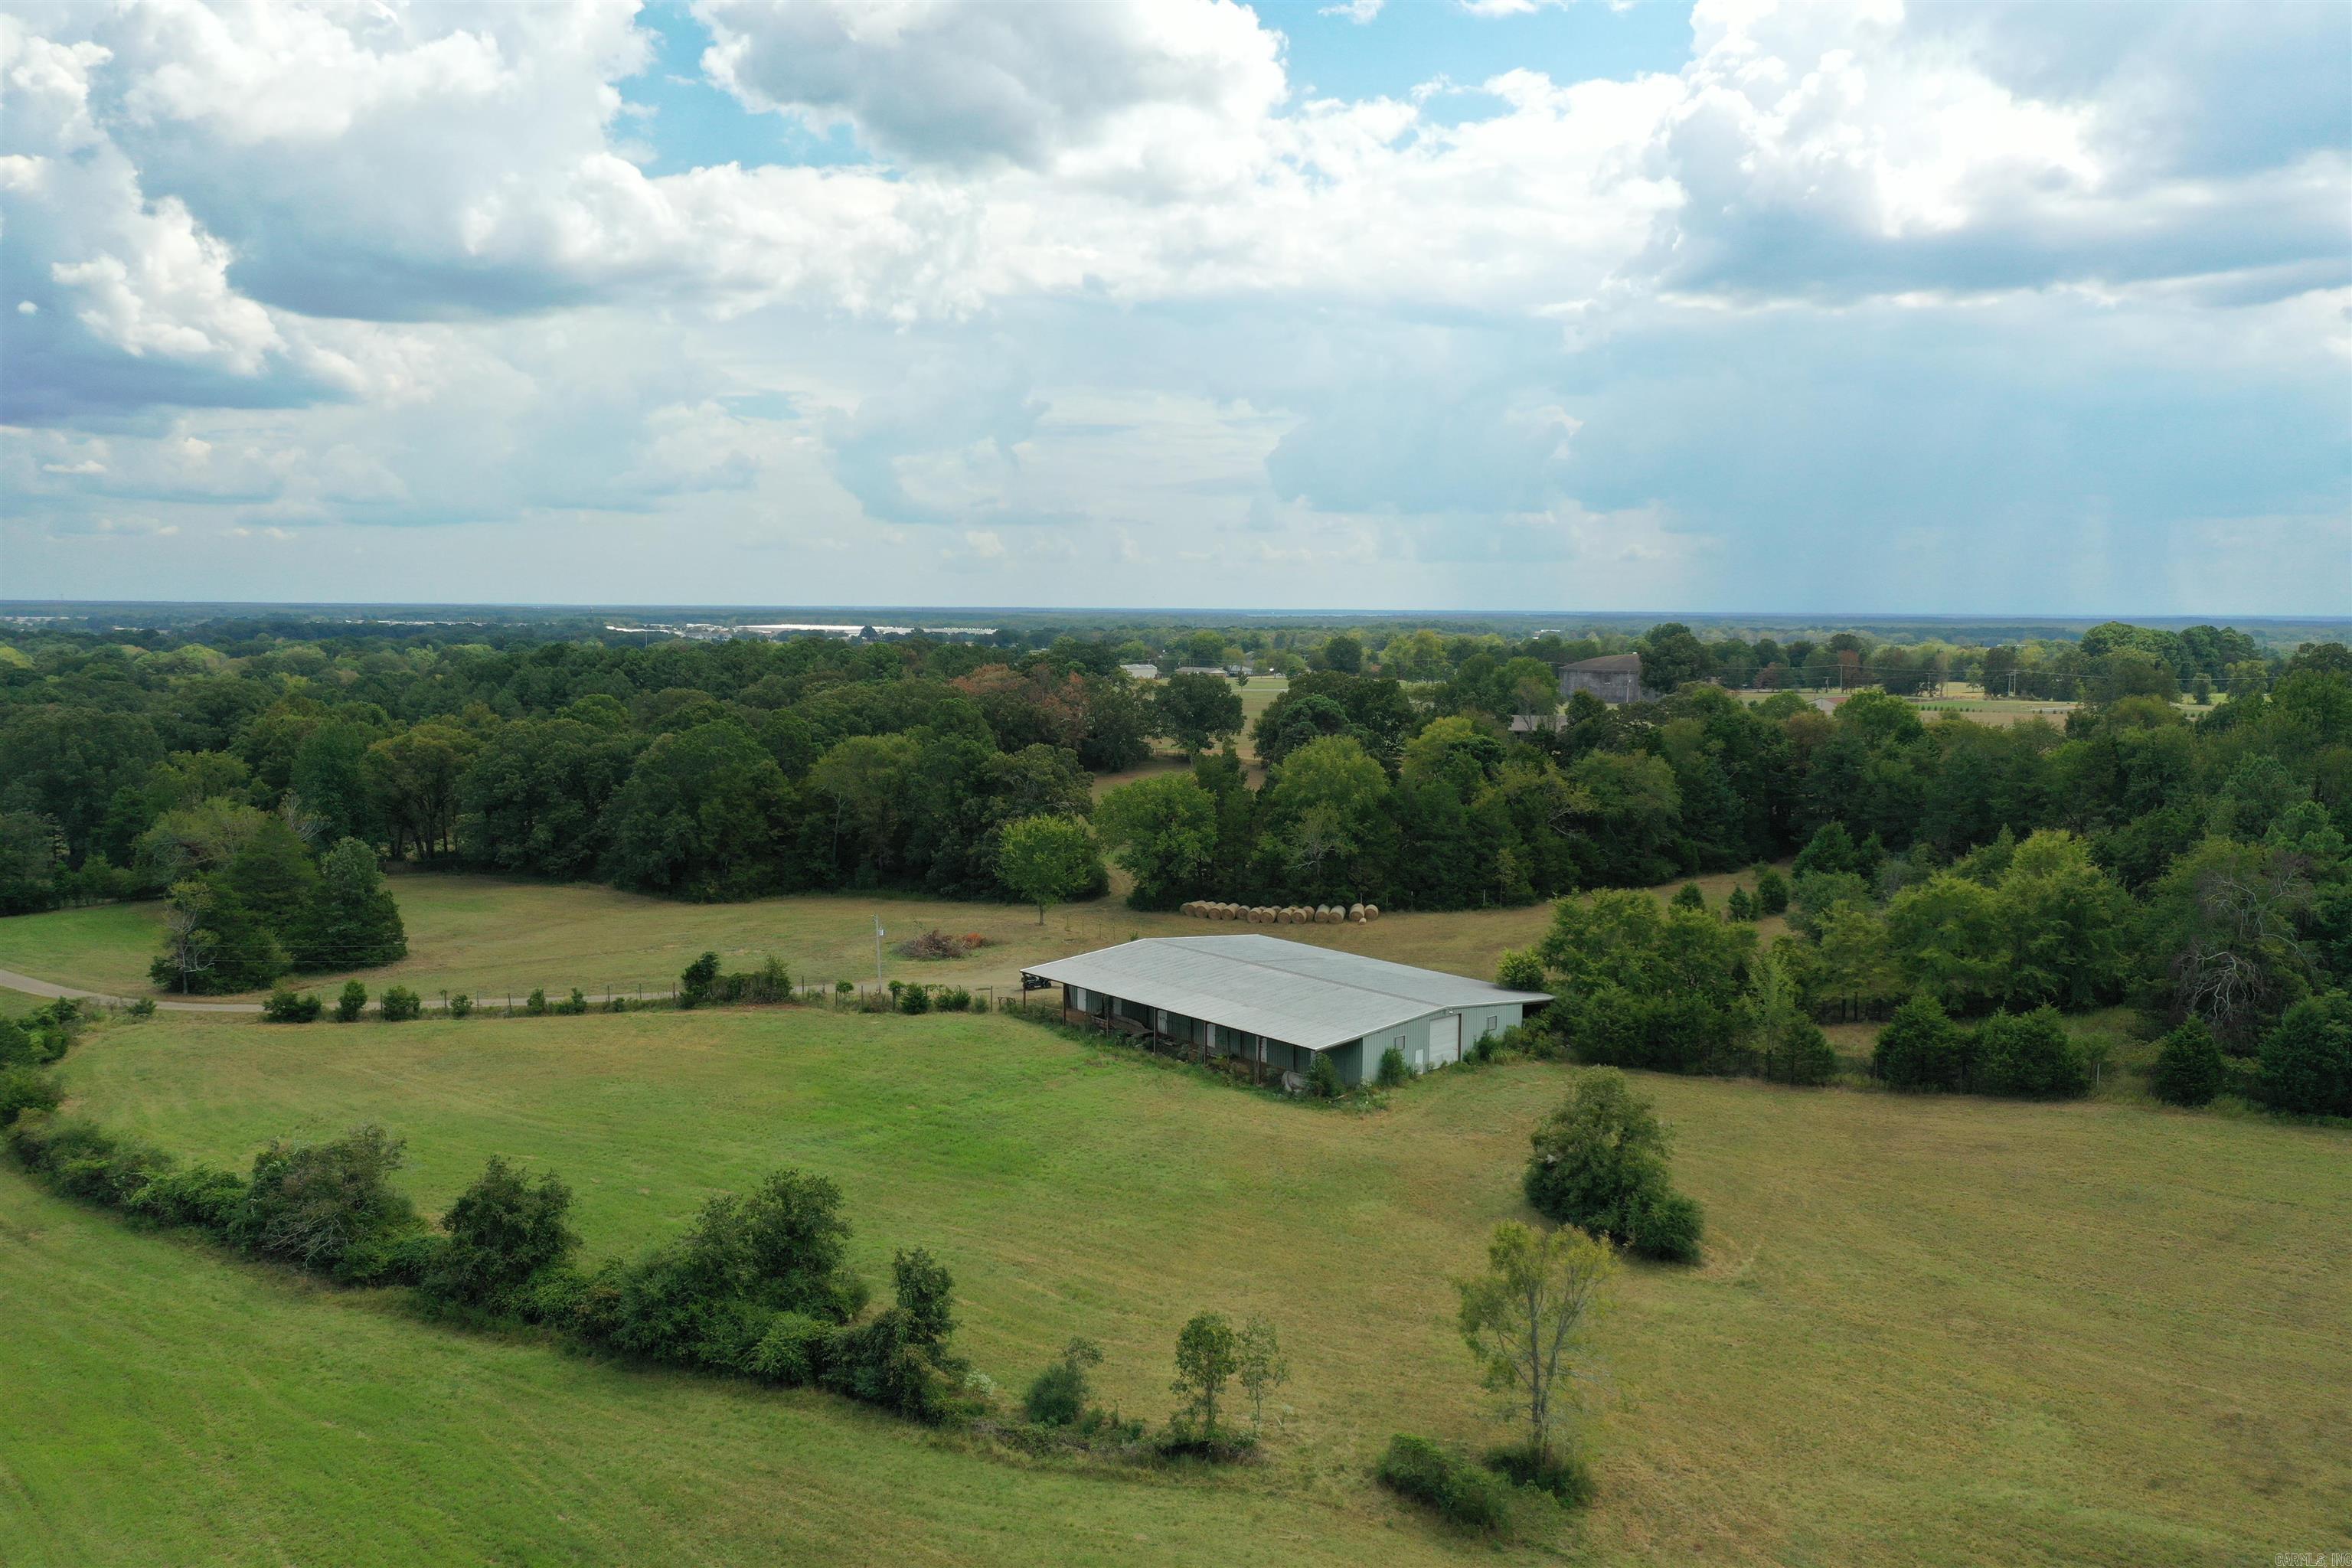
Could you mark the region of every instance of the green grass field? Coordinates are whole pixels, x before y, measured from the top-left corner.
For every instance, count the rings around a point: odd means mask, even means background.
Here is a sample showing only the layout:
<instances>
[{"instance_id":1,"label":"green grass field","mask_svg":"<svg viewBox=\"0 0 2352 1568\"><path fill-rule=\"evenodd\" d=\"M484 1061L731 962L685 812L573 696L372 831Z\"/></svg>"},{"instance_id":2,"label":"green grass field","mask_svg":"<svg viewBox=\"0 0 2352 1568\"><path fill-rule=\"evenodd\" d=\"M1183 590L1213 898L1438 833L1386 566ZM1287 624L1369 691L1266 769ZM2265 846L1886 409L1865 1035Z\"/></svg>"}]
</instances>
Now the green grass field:
<instances>
[{"instance_id":1,"label":"green grass field","mask_svg":"<svg viewBox=\"0 0 2352 1568\"><path fill-rule=\"evenodd\" d=\"M1212 1486L1077 1477L979 1456L827 1401L620 1369L408 1321L382 1300L330 1293L0 1184L0 1306L34 1368L0 1404L0 1531L16 1561L1302 1561L1400 1562L1473 1552L1402 1514L1364 1475L1393 1429L1484 1441L1495 1434L1452 1329L1449 1277L1474 1266L1486 1227L1523 1213L1515 1184L1528 1127L1565 1089L1570 1068L1530 1064L1440 1074L1370 1115L1276 1101L1001 1017L882 1018L789 1010L288 1028L189 1016L107 1026L64 1068L81 1109L191 1155L240 1164L264 1139L379 1121L411 1139L410 1191L435 1210L498 1152L565 1174L593 1255L672 1235L704 1197L794 1163L842 1183L869 1274L900 1244L931 1247L957 1274L966 1351L1012 1389L1073 1332L1104 1343L1108 1393L1157 1420L1177 1326L1202 1306L1276 1320L1296 1368L1268 1465ZM1698 1269L1632 1268L1603 1335L1616 1395L1597 1433L1601 1498L1558 1547L1596 1561L1867 1563L2224 1563L2352 1546L2352 1451L2341 1439L2352 1387L2352 1135L2100 1101L2055 1107L1644 1077L1678 1139L1677 1177L1710 1211L1708 1258Z\"/></svg>"},{"instance_id":2,"label":"green grass field","mask_svg":"<svg viewBox=\"0 0 2352 1568\"><path fill-rule=\"evenodd\" d=\"M1055 910L1041 927L1034 909L890 896L799 895L719 905L686 904L589 885L551 885L471 875L408 872L390 879L409 938L409 957L396 964L356 973L373 994L397 982L430 996L461 990L486 1001L525 996L536 985L559 997L576 986L592 994L639 986L665 995L679 972L703 950L716 950L731 968L778 955L803 982L874 981L876 920L890 932L886 947L929 928L987 936L992 943L959 961L916 962L885 951L890 977L981 985L1016 985L1022 965L1143 936L1210 934L1258 929L1130 910L1116 897ZM0 969L113 994L150 994L146 965L162 946L162 903L105 905L0 919ZM1284 936L1488 978L1502 951L1536 941L1550 921L1548 905L1452 914L1390 915L1373 925L1280 927ZM1697 879L1714 901L1748 877L1722 874ZM330 994L346 975L300 976L300 987ZM1776 920L1759 927L1767 942L1782 928Z\"/></svg>"}]
</instances>

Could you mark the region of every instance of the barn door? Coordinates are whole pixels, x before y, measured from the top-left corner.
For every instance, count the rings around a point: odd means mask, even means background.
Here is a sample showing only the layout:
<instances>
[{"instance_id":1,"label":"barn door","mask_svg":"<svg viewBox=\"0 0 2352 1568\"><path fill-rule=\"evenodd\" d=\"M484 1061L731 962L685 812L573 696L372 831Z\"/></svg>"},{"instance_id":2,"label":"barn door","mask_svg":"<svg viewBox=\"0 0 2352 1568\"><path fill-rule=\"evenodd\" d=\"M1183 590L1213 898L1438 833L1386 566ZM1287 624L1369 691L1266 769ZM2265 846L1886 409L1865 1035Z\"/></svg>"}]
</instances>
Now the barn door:
<instances>
[{"instance_id":1,"label":"barn door","mask_svg":"<svg viewBox=\"0 0 2352 1568\"><path fill-rule=\"evenodd\" d=\"M1461 1056L1461 1018L1459 1015L1447 1014L1431 1020L1428 1065L1433 1068L1458 1062Z\"/></svg>"}]
</instances>

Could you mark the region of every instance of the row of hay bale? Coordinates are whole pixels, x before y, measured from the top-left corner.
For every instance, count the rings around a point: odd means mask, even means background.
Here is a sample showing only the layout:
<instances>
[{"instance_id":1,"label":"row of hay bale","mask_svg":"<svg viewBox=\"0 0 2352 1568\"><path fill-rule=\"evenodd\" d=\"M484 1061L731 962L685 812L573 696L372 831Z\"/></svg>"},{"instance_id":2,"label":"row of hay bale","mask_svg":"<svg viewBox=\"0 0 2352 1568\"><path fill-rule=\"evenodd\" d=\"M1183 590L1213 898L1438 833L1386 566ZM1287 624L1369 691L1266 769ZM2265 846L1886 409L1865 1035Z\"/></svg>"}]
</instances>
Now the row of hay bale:
<instances>
[{"instance_id":1,"label":"row of hay bale","mask_svg":"<svg viewBox=\"0 0 2352 1568\"><path fill-rule=\"evenodd\" d=\"M1214 921L1234 921L1257 924L1364 923L1379 920L1381 912L1377 904L1357 903L1348 905L1287 906L1252 906L1213 900L1192 900L1181 905L1181 914Z\"/></svg>"}]
</instances>

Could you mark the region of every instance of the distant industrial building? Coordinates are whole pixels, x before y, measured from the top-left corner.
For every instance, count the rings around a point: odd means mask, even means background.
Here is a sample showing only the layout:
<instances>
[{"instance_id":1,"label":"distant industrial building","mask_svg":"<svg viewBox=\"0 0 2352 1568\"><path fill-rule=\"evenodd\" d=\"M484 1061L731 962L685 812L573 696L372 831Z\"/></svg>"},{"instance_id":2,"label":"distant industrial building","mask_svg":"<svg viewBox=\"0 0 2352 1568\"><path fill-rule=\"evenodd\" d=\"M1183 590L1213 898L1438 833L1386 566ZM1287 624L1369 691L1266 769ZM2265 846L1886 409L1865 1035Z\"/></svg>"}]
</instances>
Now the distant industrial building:
<instances>
[{"instance_id":1,"label":"distant industrial building","mask_svg":"<svg viewBox=\"0 0 2352 1568\"><path fill-rule=\"evenodd\" d=\"M1568 664L1560 668L1559 689L1563 700L1583 691L1605 703L1613 704L1656 700L1662 694L1643 685L1641 656L1635 652L1603 656Z\"/></svg>"},{"instance_id":2,"label":"distant industrial building","mask_svg":"<svg viewBox=\"0 0 2352 1568\"><path fill-rule=\"evenodd\" d=\"M1549 994L1511 990L1482 981L1265 935L1144 939L1025 968L1024 987L1060 984L1066 1020L1202 1058L1239 1056L1261 1079L1288 1075L1302 1080L1318 1054L1331 1059L1343 1084L1355 1085L1377 1076L1382 1054L1393 1046L1414 1073L1458 1061L1466 1047L1520 1022L1527 1010L1549 1002Z\"/></svg>"},{"instance_id":3,"label":"distant industrial building","mask_svg":"<svg viewBox=\"0 0 2352 1568\"><path fill-rule=\"evenodd\" d=\"M1158 666L1150 663L1129 663L1118 666L1124 674L1137 680L1153 680L1159 679Z\"/></svg>"}]
</instances>

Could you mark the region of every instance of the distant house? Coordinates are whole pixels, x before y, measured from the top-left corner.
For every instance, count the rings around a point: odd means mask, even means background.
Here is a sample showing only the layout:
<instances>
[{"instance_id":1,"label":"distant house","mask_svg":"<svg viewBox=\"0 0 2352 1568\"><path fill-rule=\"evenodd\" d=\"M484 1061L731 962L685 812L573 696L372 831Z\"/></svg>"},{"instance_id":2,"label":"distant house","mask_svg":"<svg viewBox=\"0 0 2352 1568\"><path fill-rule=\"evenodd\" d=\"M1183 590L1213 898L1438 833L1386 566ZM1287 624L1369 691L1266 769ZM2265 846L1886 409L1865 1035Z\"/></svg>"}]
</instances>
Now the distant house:
<instances>
[{"instance_id":1,"label":"distant house","mask_svg":"<svg viewBox=\"0 0 2352 1568\"><path fill-rule=\"evenodd\" d=\"M1231 678L1231 671L1225 667L1186 666L1178 668L1173 673L1177 675L1206 675L1223 679Z\"/></svg>"},{"instance_id":2,"label":"distant house","mask_svg":"<svg viewBox=\"0 0 2352 1568\"><path fill-rule=\"evenodd\" d=\"M1604 656L1567 664L1560 669L1559 689L1563 701L1581 690L1608 704L1656 700L1662 694L1643 686L1641 657L1637 652Z\"/></svg>"},{"instance_id":3,"label":"distant house","mask_svg":"<svg viewBox=\"0 0 2352 1568\"><path fill-rule=\"evenodd\" d=\"M1240 1057L1261 1079L1307 1072L1318 1054L1331 1059L1343 1083L1353 1085L1376 1077L1382 1054L1393 1046L1414 1073L1459 1061L1465 1047L1520 1022L1527 1010L1549 1002L1550 996L1267 935L1144 939L1025 968L1024 987L1060 984L1068 1021L1126 1034L1159 1047L1206 1057Z\"/></svg>"},{"instance_id":4,"label":"distant house","mask_svg":"<svg viewBox=\"0 0 2352 1568\"><path fill-rule=\"evenodd\" d=\"M1156 680L1159 675L1158 667L1150 663L1130 663L1118 666L1124 674L1137 680Z\"/></svg>"}]
</instances>

